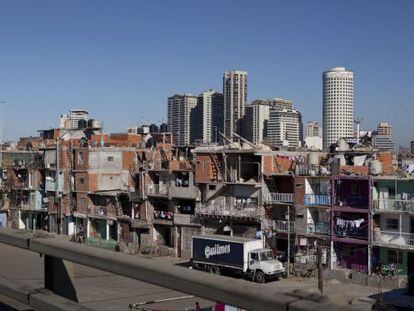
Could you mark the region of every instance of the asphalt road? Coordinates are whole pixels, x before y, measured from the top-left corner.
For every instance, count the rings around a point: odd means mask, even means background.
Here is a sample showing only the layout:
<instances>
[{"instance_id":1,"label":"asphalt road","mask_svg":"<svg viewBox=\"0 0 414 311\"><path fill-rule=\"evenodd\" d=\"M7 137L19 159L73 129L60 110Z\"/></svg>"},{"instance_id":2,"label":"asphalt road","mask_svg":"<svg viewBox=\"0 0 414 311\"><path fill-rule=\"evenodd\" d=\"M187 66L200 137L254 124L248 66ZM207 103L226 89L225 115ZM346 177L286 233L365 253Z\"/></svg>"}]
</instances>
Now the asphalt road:
<instances>
[{"instance_id":1,"label":"asphalt road","mask_svg":"<svg viewBox=\"0 0 414 311\"><path fill-rule=\"evenodd\" d=\"M129 304L155 300L181 297L189 295L175 291L110 273L75 264L74 268L76 279L75 283L80 303L97 310L129 310ZM9 246L0 243L0 276L33 286L43 287L43 259L39 254ZM375 288L353 285L346 285L335 283L325 284L325 294L329 296L331 300L344 305L349 303L366 305L368 311L371 308L368 304L360 302L359 298L368 297L375 292ZM276 288L282 291L288 291L299 288L317 292L317 282L312 279L301 280L297 279L280 279L282 280L263 284L257 284L265 289ZM197 300L203 308L215 303L199 298L182 299L150 305L154 307L178 310L183 310L194 307ZM158 258L160 264L171 259Z\"/></svg>"}]
</instances>

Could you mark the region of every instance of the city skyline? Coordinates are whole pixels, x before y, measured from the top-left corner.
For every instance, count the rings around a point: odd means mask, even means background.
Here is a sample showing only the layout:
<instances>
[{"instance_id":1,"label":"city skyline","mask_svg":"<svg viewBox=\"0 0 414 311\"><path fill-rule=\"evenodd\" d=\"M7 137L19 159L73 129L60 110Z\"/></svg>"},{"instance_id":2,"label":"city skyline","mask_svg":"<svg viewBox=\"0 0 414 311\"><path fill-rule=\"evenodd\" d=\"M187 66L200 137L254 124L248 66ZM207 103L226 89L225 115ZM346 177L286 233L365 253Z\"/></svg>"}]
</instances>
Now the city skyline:
<instances>
[{"instance_id":1,"label":"city skyline","mask_svg":"<svg viewBox=\"0 0 414 311\"><path fill-rule=\"evenodd\" d=\"M4 43L1 52L0 64L3 73L0 78L0 99L6 101L4 132L5 139L16 139L20 136L34 135L36 130L56 126L56 116L69 109L81 107L94 113L98 119L103 120L108 131L125 131L126 126L136 124L142 121L159 124L162 119L166 122L165 99L173 93L198 93L207 89L221 90L221 73L233 69L246 70L249 74L248 103L259 98L285 97L292 100L303 115L303 122L314 120L322 123L322 72L336 66L343 66L355 72L355 117L363 117L362 129L375 129L377 124L384 121L392 124L396 145L409 146L411 127L409 116L413 109L410 104L414 98L410 90L413 81L410 75L413 47L410 43L412 24L409 14L412 3L404 1L397 7L382 1L376 2L376 6L355 2L328 4L316 1L311 4L303 2L299 5L276 4L267 2L255 7L243 1L231 19L259 16L246 23L243 35L232 36L216 32L224 26L224 17L231 7L227 3L208 26L195 23L198 10L207 4L192 4L187 2L182 5L163 4L161 11L156 4L140 4L128 2L122 7L104 1L100 12L96 14L96 3L57 4L47 1L24 5L5 1L2 6L0 37ZM177 21L170 18L171 11L189 18L185 21ZM201 51L189 47L201 45L205 41L213 43ZM274 41L259 51L260 57L251 57L261 44ZM271 12L278 12L278 22L271 23ZM348 25L346 16L352 16L352 25ZM289 27L282 25L288 20L293 20ZM366 27L366 14L369 10L369 22ZM389 104L400 109L389 110ZM143 27L159 23L155 28ZM231 46L239 51L235 54L231 51ZM175 31L167 31L173 24ZM336 34L341 34L341 40L336 39Z\"/></svg>"}]
</instances>

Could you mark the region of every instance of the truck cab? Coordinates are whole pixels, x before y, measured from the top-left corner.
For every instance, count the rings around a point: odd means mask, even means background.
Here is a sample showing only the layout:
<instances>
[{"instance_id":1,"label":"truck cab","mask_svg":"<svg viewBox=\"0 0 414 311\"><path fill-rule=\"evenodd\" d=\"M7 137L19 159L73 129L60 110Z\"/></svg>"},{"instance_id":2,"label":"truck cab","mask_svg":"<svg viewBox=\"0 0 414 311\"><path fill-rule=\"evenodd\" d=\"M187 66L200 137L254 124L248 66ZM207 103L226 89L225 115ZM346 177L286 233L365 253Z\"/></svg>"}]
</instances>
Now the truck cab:
<instances>
[{"instance_id":1,"label":"truck cab","mask_svg":"<svg viewBox=\"0 0 414 311\"><path fill-rule=\"evenodd\" d=\"M286 271L282 263L278 260L273 258L271 249L257 249L249 252L249 256L248 269L252 276L253 280L259 283L264 283L267 279L278 278L285 275Z\"/></svg>"}]
</instances>

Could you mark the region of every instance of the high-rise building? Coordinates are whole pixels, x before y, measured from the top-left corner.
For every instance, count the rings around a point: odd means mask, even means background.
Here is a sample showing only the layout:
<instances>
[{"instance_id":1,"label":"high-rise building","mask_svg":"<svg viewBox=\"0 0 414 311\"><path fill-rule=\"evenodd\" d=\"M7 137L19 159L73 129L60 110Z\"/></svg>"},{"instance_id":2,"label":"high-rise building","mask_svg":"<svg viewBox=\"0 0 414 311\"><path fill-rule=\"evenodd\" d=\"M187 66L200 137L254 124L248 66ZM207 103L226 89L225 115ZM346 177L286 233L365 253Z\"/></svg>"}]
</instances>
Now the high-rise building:
<instances>
[{"instance_id":1,"label":"high-rise building","mask_svg":"<svg viewBox=\"0 0 414 311\"><path fill-rule=\"evenodd\" d=\"M293 104L291 100L286 99L278 97L274 98L268 99L261 99L253 101L252 104L263 103L261 104L266 104L272 107L274 107L280 109L288 109L292 110L293 108Z\"/></svg>"},{"instance_id":2,"label":"high-rise building","mask_svg":"<svg viewBox=\"0 0 414 311\"><path fill-rule=\"evenodd\" d=\"M241 71L237 71L233 70L224 73L223 78L223 85L224 107L224 133L227 137L231 137L235 133L241 134L242 130L242 122L245 112L245 107L247 103L247 72Z\"/></svg>"},{"instance_id":3,"label":"high-rise building","mask_svg":"<svg viewBox=\"0 0 414 311\"><path fill-rule=\"evenodd\" d=\"M267 130L268 134L268 140L273 147L301 147L301 142L302 136L301 131L302 127L301 122L301 115L298 110L292 109L279 109L275 107L271 107L269 115L268 128Z\"/></svg>"},{"instance_id":4,"label":"high-rise building","mask_svg":"<svg viewBox=\"0 0 414 311\"><path fill-rule=\"evenodd\" d=\"M88 113L86 110L78 109L72 109L74 110L70 110L70 113L69 118L71 122L71 128L74 129L78 129L79 127L79 122L80 120L84 120L86 123L88 119Z\"/></svg>"},{"instance_id":5,"label":"high-rise building","mask_svg":"<svg viewBox=\"0 0 414 311\"><path fill-rule=\"evenodd\" d=\"M194 109L197 104L197 97L189 94L178 95L178 94L168 98L168 131L172 133L173 137L174 143L179 146L185 146L191 144L191 128L192 120L194 120Z\"/></svg>"},{"instance_id":6,"label":"high-rise building","mask_svg":"<svg viewBox=\"0 0 414 311\"><path fill-rule=\"evenodd\" d=\"M383 122L382 122L378 124L377 129L377 134L383 136L384 136L390 139L391 141L392 137L392 127L389 123Z\"/></svg>"},{"instance_id":7,"label":"high-rise building","mask_svg":"<svg viewBox=\"0 0 414 311\"><path fill-rule=\"evenodd\" d=\"M322 139L322 129L318 122L314 121L308 121L306 127L306 137L321 137Z\"/></svg>"},{"instance_id":8,"label":"high-rise building","mask_svg":"<svg viewBox=\"0 0 414 311\"><path fill-rule=\"evenodd\" d=\"M345 69L344 67L336 67L323 73L323 147L326 149L340 138L348 138L353 137L354 109L354 73Z\"/></svg>"},{"instance_id":9,"label":"high-rise building","mask_svg":"<svg viewBox=\"0 0 414 311\"><path fill-rule=\"evenodd\" d=\"M224 98L222 93L216 92L212 94L212 113L211 111L212 119L211 123L212 125L212 131L211 129L212 137L212 141L215 142L219 142L221 141L221 137L220 133L224 133Z\"/></svg>"},{"instance_id":10,"label":"high-rise building","mask_svg":"<svg viewBox=\"0 0 414 311\"><path fill-rule=\"evenodd\" d=\"M204 143L211 143L212 139L212 98L216 91L210 90L201 93L198 97L197 105L194 111L193 125L192 128L191 139L200 141Z\"/></svg>"},{"instance_id":11,"label":"high-rise building","mask_svg":"<svg viewBox=\"0 0 414 311\"><path fill-rule=\"evenodd\" d=\"M259 144L264 142L268 135L268 123L269 119L270 107L266 102L259 101L255 101L250 105L246 105L246 113L245 120L246 118L245 127L245 138L255 144Z\"/></svg>"}]
</instances>

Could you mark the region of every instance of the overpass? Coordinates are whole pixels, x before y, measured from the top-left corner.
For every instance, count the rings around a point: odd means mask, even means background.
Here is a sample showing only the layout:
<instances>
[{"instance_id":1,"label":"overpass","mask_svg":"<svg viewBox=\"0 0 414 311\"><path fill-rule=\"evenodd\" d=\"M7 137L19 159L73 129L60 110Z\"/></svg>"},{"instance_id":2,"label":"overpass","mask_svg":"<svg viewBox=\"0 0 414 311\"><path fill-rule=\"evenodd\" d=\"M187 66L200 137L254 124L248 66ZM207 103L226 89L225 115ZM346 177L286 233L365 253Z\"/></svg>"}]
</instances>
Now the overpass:
<instances>
[{"instance_id":1,"label":"overpass","mask_svg":"<svg viewBox=\"0 0 414 311\"><path fill-rule=\"evenodd\" d=\"M358 306L340 306L331 301L325 296L298 290L290 292L282 293L275 289L262 287L256 284L236 279L208 274L204 272L192 270L169 263L162 263L146 258L118 253L83 245L73 243L48 234L6 229L0 229L0 242L16 247L42 254L44 258L44 289L32 288L20 285L0 277L0 293L39 310L91 310L78 303L71 267L72 262L168 288L207 299L237 306L244 309L262 311L273 310L313 310L317 309L326 310L358 310Z\"/></svg>"}]
</instances>

